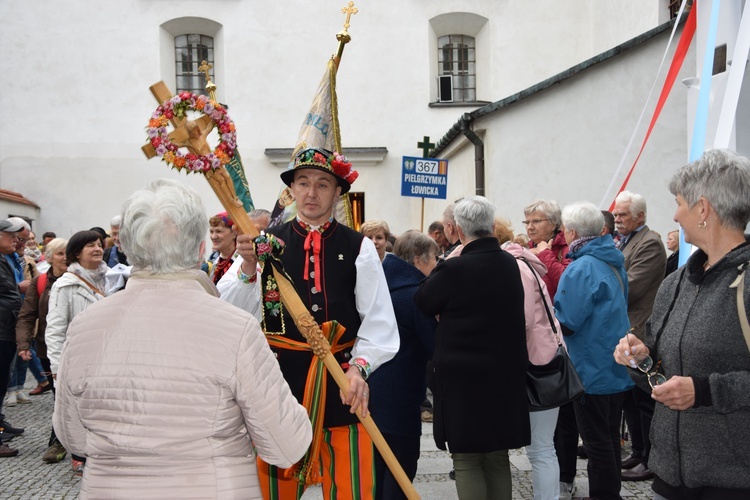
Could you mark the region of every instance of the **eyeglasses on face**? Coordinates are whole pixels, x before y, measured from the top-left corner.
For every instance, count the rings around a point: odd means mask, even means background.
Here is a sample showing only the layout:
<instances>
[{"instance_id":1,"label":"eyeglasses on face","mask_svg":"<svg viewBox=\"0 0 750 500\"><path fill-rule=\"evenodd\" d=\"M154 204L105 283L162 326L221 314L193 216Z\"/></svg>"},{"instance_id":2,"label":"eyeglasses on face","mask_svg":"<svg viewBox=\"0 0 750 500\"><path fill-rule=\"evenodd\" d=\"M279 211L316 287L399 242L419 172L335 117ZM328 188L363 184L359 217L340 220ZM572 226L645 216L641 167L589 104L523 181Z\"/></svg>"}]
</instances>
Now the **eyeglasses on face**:
<instances>
[{"instance_id":1,"label":"eyeglasses on face","mask_svg":"<svg viewBox=\"0 0 750 500\"><path fill-rule=\"evenodd\" d=\"M534 225L535 226L543 222L549 221L549 219L534 219L530 220L524 220L520 222L526 226Z\"/></svg>"},{"instance_id":2,"label":"eyeglasses on face","mask_svg":"<svg viewBox=\"0 0 750 500\"><path fill-rule=\"evenodd\" d=\"M15 233L6 232L2 231L4 232L0 232L0 235L2 235L10 238L11 240L16 241L23 241L25 242L27 240L23 240L16 235Z\"/></svg>"}]
</instances>

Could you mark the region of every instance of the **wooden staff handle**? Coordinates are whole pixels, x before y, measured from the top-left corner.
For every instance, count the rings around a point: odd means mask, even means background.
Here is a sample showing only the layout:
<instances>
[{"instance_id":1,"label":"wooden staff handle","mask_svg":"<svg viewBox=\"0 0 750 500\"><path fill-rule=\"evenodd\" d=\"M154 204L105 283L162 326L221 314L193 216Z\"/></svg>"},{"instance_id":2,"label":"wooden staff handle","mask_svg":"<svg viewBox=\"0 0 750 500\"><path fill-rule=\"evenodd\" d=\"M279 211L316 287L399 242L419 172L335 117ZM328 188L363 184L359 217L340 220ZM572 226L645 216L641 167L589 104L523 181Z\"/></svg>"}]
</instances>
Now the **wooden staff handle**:
<instances>
[{"instance_id":1,"label":"wooden staff handle","mask_svg":"<svg viewBox=\"0 0 750 500\"><path fill-rule=\"evenodd\" d=\"M339 387L345 394L348 390L349 382L343 370L330 352L330 347L320 328L299 297L294 287L284 275L273 268L274 275L281 297L282 302L289 312L299 330L312 348L314 354L320 358ZM231 178L223 167L206 173L206 178L234 223L236 233L257 237L259 233L236 196ZM388 467L409 500L416 500L420 498L414 487L382 435L372 418L364 417L359 407L356 413Z\"/></svg>"}]
</instances>

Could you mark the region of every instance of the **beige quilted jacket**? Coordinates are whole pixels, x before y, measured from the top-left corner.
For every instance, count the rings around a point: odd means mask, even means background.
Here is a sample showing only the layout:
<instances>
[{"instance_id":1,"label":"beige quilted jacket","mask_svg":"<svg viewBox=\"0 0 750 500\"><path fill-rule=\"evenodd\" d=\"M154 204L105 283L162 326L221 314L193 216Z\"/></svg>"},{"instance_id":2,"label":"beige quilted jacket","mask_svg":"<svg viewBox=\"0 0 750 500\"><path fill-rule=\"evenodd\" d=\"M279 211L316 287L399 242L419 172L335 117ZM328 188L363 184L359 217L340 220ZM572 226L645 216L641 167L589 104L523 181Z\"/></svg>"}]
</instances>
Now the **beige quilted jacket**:
<instances>
[{"instance_id":1,"label":"beige quilted jacket","mask_svg":"<svg viewBox=\"0 0 750 500\"><path fill-rule=\"evenodd\" d=\"M260 498L253 447L265 461L285 468L303 456L311 440L311 428L305 409L293 398L255 318L206 292L217 292L204 276L189 274L180 279L157 279L133 276L124 290L89 307L71 323L61 358L53 423L59 439L70 452L89 457L81 485L81 498L240 498L245 499Z\"/></svg>"}]
</instances>

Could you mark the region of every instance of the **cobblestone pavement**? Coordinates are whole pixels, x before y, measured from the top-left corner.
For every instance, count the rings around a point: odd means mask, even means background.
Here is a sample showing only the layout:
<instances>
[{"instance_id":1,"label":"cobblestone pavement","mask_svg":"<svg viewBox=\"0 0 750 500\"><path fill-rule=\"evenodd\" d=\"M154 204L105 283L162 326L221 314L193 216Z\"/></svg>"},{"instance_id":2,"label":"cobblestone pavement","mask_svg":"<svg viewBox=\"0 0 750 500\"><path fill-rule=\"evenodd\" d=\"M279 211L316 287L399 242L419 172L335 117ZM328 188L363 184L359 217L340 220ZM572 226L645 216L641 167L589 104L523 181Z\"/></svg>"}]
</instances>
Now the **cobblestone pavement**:
<instances>
[{"instance_id":1,"label":"cobblestone pavement","mask_svg":"<svg viewBox=\"0 0 750 500\"><path fill-rule=\"evenodd\" d=\"M26 432L8 444L21 452L15 458L0 458L0 498L12 500L51 499L71 499L77 497L80 479L75 477L71 471L69 456L59 464L46 464L40 459L46 449L50 431L53 396L49 392L39 396L31 396L33 403L5 408L6 419L12 424L26 428ZM432 435L432 425L426 422L423 426L422 451L417 476L414 482L417 491L424 500L457 499L455 483L447 476L453 465L448 454L436 448ZM531 468L523 450L511 450L511 457L514 499L532 499ZM653 495L649 482L623 483L622 496L626 499L651 499ZM578 460L577 491L576 496L585 497L588 493L585 461ZM311 487L304 496L304 500L322 499L320 487ZM27 382L27 392L37 385L30 373Z\"/></svg>"}]
</instances>

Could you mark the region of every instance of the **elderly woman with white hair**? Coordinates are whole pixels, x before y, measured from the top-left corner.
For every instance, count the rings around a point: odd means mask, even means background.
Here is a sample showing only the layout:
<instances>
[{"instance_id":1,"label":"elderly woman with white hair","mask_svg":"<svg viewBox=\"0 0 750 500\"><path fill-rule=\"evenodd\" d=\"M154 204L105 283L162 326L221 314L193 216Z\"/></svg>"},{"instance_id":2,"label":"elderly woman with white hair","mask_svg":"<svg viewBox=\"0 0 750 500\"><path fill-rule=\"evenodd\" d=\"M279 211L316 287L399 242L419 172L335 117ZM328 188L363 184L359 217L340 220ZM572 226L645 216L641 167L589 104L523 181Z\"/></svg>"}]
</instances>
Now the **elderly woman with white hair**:
<instances>
[{"instance_id":1,"label":"elderly woman with white hair","mask_svg":"<svg viewBox=\"0 0 750 500\"><path fill-rule=\"evenodd\" d=\"M135 269L125 290L89 307L72 322L59 368L54 423L59 440L72 452L88 456L81 486L81 498L262 498L256 472L256 454L271 463L287 468L303 456L311 440L311 426L305 409L297 403L283 377L255 317L220 300L216 289L199 267L203 259L208 221L197 191L173 180L158 180L132 195L124 204L120 241Z\"/></svg>"},{"instance_id":2,"label":"elderly woman with white hair","mask_svg":"<svg viewBox=\"0 0 750 500\"><path fill-rule=\"evenodd\" d=\"M556 316L565 332L569 355L584 385L585 395L573 402L577 424L588 460L589 493L591 497L604 500L620 498L621 478L621 451L619 430L624 393L634 386L625 368L617 365L610 355L620 337L629 327L627 308L628 281L622 253L615 248L611 235L602 233L604 218L599 208L589 202L578 202L565 207L562 212L562 222L572 261L561 276L554 301Z\"/></svg>"},{"instance_id":3,"label":"elderly woman with white hair","mask_svg":"<svg viewBox=\"0 0 750 500\"><path fill-rule=\"evenodd\" d=\"M725 150L710 150L696 161L680 168L671 179L669 188L677 203L674 219L682 228L685 241L698 247L684 265L665 279L658 291L651 316L646 324L645 343L630 333L621 339L615 351L615 360L630 368L630 376L657 401L651 428L652 447L648 466L655 474L653 489L657 499L710 498L733 499L750 498L750 349L750 329L746 312L750 309L750 288L746 271L750 261L750 245L745 230L750 219L750 160ZM651 363L650 369L644 361L647 356Z\"/></svg>"},{"instance_id":4,"label":"elderly woman with white hair","mask_svg":"<svg viewBox=\"0 0 750 500\"><path fill-rule=\"evenodd\" d=\"M434 438L438 448L445 449L447 445L452 455L459 499L511 499L512 489L508 450L530 444L530 426L526 382L528 363L524 309L524 293L519 269L514 257L501 249L493 233L495 208L485 197L471 196L457 203L454 212L457 233L463 245L461 256L441 262L422 283L415 295L416 306L426 315L439 317L433 361L434 385Z\"/></svg>"}]
</instances>

